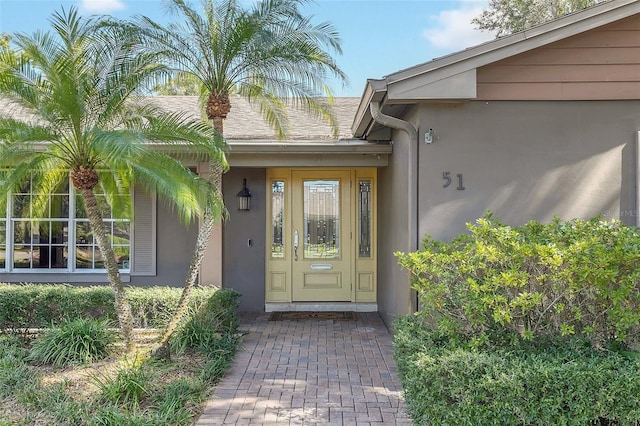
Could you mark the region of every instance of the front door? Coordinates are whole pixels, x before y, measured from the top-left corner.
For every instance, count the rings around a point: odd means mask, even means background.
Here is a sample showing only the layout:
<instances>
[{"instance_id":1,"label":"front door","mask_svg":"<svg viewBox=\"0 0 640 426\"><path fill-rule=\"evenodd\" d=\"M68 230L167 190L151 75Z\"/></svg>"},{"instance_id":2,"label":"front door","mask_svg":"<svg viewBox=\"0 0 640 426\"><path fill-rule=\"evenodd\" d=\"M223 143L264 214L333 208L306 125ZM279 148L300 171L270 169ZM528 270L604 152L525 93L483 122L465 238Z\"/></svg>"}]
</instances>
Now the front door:
<instances>
[{"instance_id":1,"label":"front door","mask_svg":"<svg viewBox=\"0 0 640 426\"><path fill-rule=\"evenodd\" d=\"M312 303L335 302L371 303L376 301L376 227L375 194L376 170L369 168L348 168L324 169L300 168L296 169L272 168L267 171L267 233L265 283L266 303Z\"/></svg>"},{"instance_id":2,"label":"front door","mask_svg":"<svg viewBox=\"0 0 640 426\"><path fill-rule=\"evenodd\" d=\"M294 171L292 175L292 224L293 246L292 301L297 302L322 301L351 301L351 228L350 195L351 180L349 171Z\"/></svg>"}]
</instances>

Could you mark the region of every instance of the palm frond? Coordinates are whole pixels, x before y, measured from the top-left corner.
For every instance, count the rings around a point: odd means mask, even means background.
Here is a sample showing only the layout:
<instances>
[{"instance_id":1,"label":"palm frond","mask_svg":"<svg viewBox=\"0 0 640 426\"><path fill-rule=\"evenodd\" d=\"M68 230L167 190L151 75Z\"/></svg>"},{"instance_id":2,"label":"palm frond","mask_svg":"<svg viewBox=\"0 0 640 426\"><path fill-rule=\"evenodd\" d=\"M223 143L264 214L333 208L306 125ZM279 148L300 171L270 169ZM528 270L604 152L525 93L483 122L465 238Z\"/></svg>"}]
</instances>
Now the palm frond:
<instances>
[{"instance_id":1,"label":"palm frond","mask_svg":"<svg viewBox=\"0 0 640 426\"><path fill-rule=\"evenodd\" d=\"M172 15L183 18L183 22L162 26L147 18L141 18L139 22L145 35L148 48L162 54L171 66L182 72L189 73L199 79L208 93L201 93L201 102L205 102L209 93L226 94L237 92L257 104L266 121L275 129L280 137L285 137L289 129L283 104L290 101L321 120L328 120L337 136L338 127L329 102L317 99L333 96L327 86L327 79L332 75L347 84L348 80L331 55L341 53L341 41L335 28L329 23L312 24L310 17L304 17L299 9L309 2L305 0L263 0L246 9L236 0L215 1L205 0L201 1L201 10L197 10L184 0L168 0L163 3Z\"/></svg>"},{"instance_id":2,"label":"palm frond","mask_svg":"<svg viewBox=\"0 0 640 426\"><path fill-rule=\"evenodd\" d=\"M45 190L51 189L47 176L52 177L41 165L55 162L68 173L81 167L99 170L99 185L110 203L117 204L121 194L129 192L135 177L152 179L169 178L161 173L138 173L142 159L149 158L150 142L176 146L192 145L190 149L195 155L210 158L223 158L226 147L223 139L203 123L169 115L138 97L151 83L169 72L169 68L158 61L160 54L141 45L141 34L137 26L112 19L80 17L74 7L54 14L51 18L51 31L15 35L15 42L24 55L5 56L0 77L0 93L33 118L30 122L21 122L10 116L0 117L0 166L13 170L3 181L6 186L18 187L24 179L32 179L32 174L41 174L42 182L39 177L34 181ZM198 190L202 188L183 181L183 188ZM172 185L176 178L191 179L190 175L174 173ZM210 195L193 193L191 198L200 200ZM176 161L164 153L158 153L157 163L163 154L169 162ZM194 201L186 204L193 211L197 211ZM185 195L181 192L174 199L184 201ZM29 165L31 172L27 175L25 165Z\"/></svg>"}]
</instances>

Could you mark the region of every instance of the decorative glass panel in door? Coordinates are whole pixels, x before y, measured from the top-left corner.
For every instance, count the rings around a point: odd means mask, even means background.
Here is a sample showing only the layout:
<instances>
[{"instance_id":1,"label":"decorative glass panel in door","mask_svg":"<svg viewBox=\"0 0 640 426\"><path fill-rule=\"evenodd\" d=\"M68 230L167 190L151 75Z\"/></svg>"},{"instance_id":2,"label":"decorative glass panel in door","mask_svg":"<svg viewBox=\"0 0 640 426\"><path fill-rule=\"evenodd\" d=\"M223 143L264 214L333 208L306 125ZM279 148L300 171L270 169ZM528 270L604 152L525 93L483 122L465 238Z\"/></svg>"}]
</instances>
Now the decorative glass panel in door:
<instances>
[{"instance_id":1,"label":"decorative glass panel in door","mask_svg":"<svg viewBox=\"0 0 640 426\"><path fill-rule=\"evenodd\" d=\"M349 246L351 232L350 213L350 173L346 171L317 171L313 172L293 171L292 217L293 239L292 244L293 254L293 301L351 301L351 256L349 251L342 248Z\"/></svg>"},{"instance_id":2,"label":"decorative glass panel in door","mask_svg":"<svg viewBox=\"0 0 640 426\"><path fill-rule=\"evenodd\" d=\"M339 196L340 192L340 182L336 180L332 181L318 181L304 181L304 216L303 220L304 228L304 259L334 259L339 258L340 236L339 232L340 220L339 210L340 206Z\"/></svg>"}]
</instances>

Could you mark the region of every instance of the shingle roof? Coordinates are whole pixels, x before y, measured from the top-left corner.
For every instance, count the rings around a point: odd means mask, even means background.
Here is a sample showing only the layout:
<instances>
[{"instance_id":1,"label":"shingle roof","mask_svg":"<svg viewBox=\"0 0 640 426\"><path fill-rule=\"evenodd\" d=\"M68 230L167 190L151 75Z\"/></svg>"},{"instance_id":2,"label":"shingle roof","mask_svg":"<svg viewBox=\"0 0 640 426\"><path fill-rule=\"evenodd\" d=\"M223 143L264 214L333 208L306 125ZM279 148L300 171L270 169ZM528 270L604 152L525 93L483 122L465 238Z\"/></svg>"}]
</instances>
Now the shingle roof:
<instances>
[{"instance_id":1,"label":"shingle roof","mask_svg":"<svg viewBox=\"0 0 640 426\"><path fill-rule=\"evenodd\" d=\"M257 108L253 107L243 97L232 98L232 108L224 124L225 137L229 140L249 141L254 140L277 140L276 134L262 118ZM289 114L290 130L287 140L302 141L306 140L323 141L335 141L329 125L306 114L302 111L295 109L290 109ZM157 96L148 98L160 107L168 111L184 112L188 115L196 118L202 116L197 97L193 96ZM334 109L339 125L339 139L352 139L352 133L350 127L360 99L355 98L335 98ZM5 99L0 99L0 115L10 115L19 119L29 120L30 116L20 109L13 106Z\"/></svg>"},{"instance_id":2,"label":"shingle roof","mask_svg":"<svg viewBox=\"0 0 640 426\"><path fill-rule=\"evenodd\" d=\"M224 130L225 138L232 140L272 140L277 139L276 134L262 118L257 107L253 107L247 100L241 97L235 97L231 99L232 108L224 124ZM287 140L336 140L333 136L329 125L309 115L298 109L291 108L288 113L290 125L290 129ZM359 102L359 98L335 98L334 109L339 125L339 139L352 139L350 126ZM168 111L184 111L195 117L202 116L197 97L189 96L158 96L151 98L159 106Z\"/></svg>"}]
</instances>

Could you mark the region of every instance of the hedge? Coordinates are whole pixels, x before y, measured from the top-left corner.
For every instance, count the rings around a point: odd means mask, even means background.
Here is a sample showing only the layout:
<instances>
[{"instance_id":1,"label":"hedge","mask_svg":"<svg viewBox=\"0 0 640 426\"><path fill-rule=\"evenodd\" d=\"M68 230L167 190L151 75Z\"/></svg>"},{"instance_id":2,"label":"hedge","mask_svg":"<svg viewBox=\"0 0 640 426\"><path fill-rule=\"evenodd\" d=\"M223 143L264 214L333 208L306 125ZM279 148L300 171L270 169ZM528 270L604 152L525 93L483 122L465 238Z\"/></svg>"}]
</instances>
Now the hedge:
<instances>
[{"instance_id":1,"label":"hedge","mask_svg":"<svg viewBox=\"0 0 640 426\"><path fill-rule=\"evenodd\" d=\"M397 253L400 265L411 274L413 288L419 296L420 309L416 316L397 319L394 340L395 355L410 412L417 425L640 425L640 244L640 230L617 221L556 219L547 225L532 221L520 226L505 226L489 213L474 224L467 224L468 232L446 242L425 238L423 249L410 253Z\"/></svg>"},{"instance_id":2,"label":"hedge","mask_svg":"<svg viewBox=\"0 0 640 426\"><path fill-rule=\"evenodd\" d=\"M427 237L424 241L424 248L413 253L397 253L400 265L411 273L413 286L420 298L422 315L430 325L451 336L460 335L473 336L477 345L497 343L493 339L534 339L552 336L577 336L588 339L596 346L623 345L631 348L640 347L640 230L616 221L602 221L598 218L586 221L577 219L564 222L557 219L547 225L533 221L518 227L503 225L490 214L467 226L469 233L458 236L450 242L437 241Z\"/></svg>"},{"instance_id":3,"label":"hedge","mask_svg":"<svg viewBox=\"0 0 640 426\"><path fill-rule=\"evenodd\" d=\"M61 323L64 319L87 318L109 319L117 324L117 317L115 313L113 291L109 286L92 286L86 287L66 285L16 284L0 284L0 330L47 327ZM182 291L181 287L128 287L126 290L132 309L135 327L152 327L161 328L166 325L178 302ZM213 287L195 288L191 295L190 302L192 306L201 306L217 290Z\"/></svg>"},{"instance_id":4,"label":"hedge","mask_svg":"<svg viewBox=\"0 0 640 426\"><path fill-rule=\"evenodd\" d=\"M467 348L435 331L427 329L419 318L405 317L396 320L394 338L395 355L409 411L416 425L518 425L637 425L640 421L640 360L627 358L615 352L596 351L583 341L577 340L567 343L540 346L527 342L519 346L476 350Z\"/></svg>"}]
</instances>

